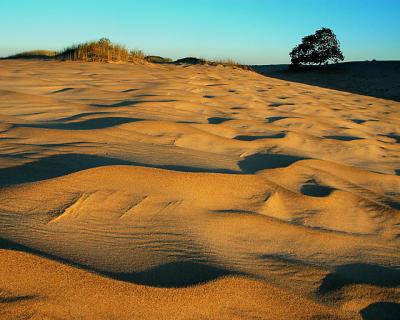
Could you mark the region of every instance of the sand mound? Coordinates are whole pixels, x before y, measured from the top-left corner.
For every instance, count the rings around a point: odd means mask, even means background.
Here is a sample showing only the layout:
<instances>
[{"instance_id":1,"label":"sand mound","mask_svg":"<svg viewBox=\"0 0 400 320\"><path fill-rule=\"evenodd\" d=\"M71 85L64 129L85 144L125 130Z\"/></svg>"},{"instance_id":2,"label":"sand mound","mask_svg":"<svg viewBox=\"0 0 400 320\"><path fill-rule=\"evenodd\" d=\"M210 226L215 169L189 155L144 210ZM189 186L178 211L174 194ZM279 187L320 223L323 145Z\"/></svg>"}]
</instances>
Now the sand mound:
<instances>
[{"instance_id":1,"label":"sand mound","mask_svg":"<svg viewBox=\"0 0 400 320\"><path fill-rule=\"evenodd\" d=\"M4 75L0 80L3 94L0 100L0 235L2 248L0 252L0 316L7 319L78 318L154 318L277 319L375 319L378 314L394 320L399 309L400 189L399 103L266 78L251 72L201 65L186 67L171 65L146 66L75 63L47 61L0 61Z\"/></svg>"}]
</instances>

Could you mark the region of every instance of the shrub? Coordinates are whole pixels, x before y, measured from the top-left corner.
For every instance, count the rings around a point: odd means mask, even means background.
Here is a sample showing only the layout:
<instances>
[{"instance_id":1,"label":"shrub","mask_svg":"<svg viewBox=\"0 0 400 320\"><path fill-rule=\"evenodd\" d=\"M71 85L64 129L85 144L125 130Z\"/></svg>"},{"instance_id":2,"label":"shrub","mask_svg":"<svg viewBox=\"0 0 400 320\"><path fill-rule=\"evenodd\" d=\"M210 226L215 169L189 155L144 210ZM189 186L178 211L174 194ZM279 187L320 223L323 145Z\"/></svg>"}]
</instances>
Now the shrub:
<instances>
[{"instance_id":1,"label":"shrub","mask_svg":"<svg viewBox=\"0 0 400 320\"><path fill-rule=\"evenodd\" d=\"M306 64L327 64L330 60L336 63L345 60L340 49L340 44L332 30L328 28L322 28L316 31L313 35L308 35L302 39L302 43L297 46L290 52L291 62L291 68Z\"/></svg>"},{"instance_id":2,"label":"shrub","mask_svg":"<svg viewBox=\"0 0 400 320\"><path fill-rule=\"evenodd\" d=\"M166 58L158 56L146 56L143 58L149 62L154 63L161 63L159 64L167 63L171 63L172 61L172 59L168 58Z\"/></svg>"},{"instance_id":3,"label":"shrub","mask_svg":"<svg viewBox=\"0 0 400 320\"><path fill-rule=\"evenodd\" d=\"M193 57L184 57L186 58L182 58L175 61L175 63L182 64L206 64L207 61L204 59Z\"/></svg>"}]
</instances>

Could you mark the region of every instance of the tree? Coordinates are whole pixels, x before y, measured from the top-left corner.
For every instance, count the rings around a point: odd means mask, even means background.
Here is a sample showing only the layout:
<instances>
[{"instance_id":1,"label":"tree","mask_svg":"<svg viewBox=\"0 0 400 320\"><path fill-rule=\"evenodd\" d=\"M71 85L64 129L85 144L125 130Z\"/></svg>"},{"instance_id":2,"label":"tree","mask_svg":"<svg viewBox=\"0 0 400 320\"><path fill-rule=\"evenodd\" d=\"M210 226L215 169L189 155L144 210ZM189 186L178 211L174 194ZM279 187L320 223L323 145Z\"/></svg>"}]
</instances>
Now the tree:
<instances>
[{"instance_id":1,"label":"tree","mask_svg":"<svg viewBox=\"0 0 400 320\"><path fill-rule=\"evenodd\" d=\"M332 30L328 28L322 28L316 31L313 35L308 35L302 39L302 43L293 48L289 55L291 58L291 67L297 67L303 64L319 64L317 65L328 64L329 60L336 63L345 60L340 49L340 44Z\"/></svg>"}]
</instances>

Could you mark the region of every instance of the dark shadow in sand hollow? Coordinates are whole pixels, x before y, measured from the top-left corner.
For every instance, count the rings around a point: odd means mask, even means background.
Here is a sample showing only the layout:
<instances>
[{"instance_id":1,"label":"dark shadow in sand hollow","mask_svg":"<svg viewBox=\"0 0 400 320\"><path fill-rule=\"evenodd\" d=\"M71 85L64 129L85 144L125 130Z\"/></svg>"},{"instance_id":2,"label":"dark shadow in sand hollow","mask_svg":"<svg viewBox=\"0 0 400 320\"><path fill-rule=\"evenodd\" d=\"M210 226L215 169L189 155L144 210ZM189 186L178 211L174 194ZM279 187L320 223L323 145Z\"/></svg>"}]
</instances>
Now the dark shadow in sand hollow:
<instances>
[{"instance_id":1,"label":"dark shadow in sand hollow","mask_svg":"<svg viewBox=\"0 0 400 320\"><path fill-rule=\"evenodd\" d=\"M61 89L51 92L51 94L54 94L66 92L75 89L72 87L68 87Z\"/></svg>"},{"instance_id":2,"label":"dark shadow in sand hollow","mask_svg":"<svg viewBox=\"0 0 400 320\"><path fill-rule=\"evenodd\" d=\"M323 280L318 290L318 293L325 294L342 288L345 286L353 284L366 284L375 286L392 288L400 285L400 270L392 268L377 265L361 263L353 263L355 264L350 264L338 266L335 271L327 275Z\"/></svg>"},{"instance_id":3,"label":"dark shadow in sand hollow","mask_svg":"<svg viewBox=\"0 0 400 320\"><path fill-rule=\"evenodd\" d=\"M239 166L244 173L254 173L260 170L265 169L270 169L286 167L298 161L308 159L306 158L297 156L282 154L267 154L260 153L252 155L247 157L243 160L238 163Z\"/></svg>"},{"instance_id":4,"label":"dark shadow in sand hollow","mask_svg":"<svg viewBox=\"0 0 400 320\"><path fill-rule=\"evenodd\" d=\"M389 135L385 135L390 138L395 139L396 143L400 143L400 134L387 134Z\"/></svg>"},{"instance_id":5,"label":"dark shadow in sand hollow","mask_svg":"<svg viewBox=\"0 0 400 320\"><path fill-rule=\"evenodd\" d=\"M317 183L311 182L313 183L306 183L301 186L300 191L303 194L308 196L317 197L324 197L330 195L335 189L331 187L325 185L321 185Z\"/></svg>"},{"instance_id":6,"label":"dark shadow in sand hollow","mask_svg":"<svg viewBox=\"0 0 400 320\"><path fill-rule=\"evenodd\" d=\"M218 169L214 169L199 167L194 167L179 165L155 164L142 163L115 158L95 155L81 154L63 154L50 156L28 163L13 167L0 169L0 186L8 186L23 183L28 183L58 177L79 171L96 167L114 165L128 165L150 167L179 171L190 172L203 172L226 173L240 173L232 170L222 168Z\"/></svg>"},{"instance_id":7,"label":"dark shadow in sand hollow","mask_svg":"<svg viewBox=\"0 0 400 320\"><path fill-rule=\"evenodd\" d=\"M89 130L102 129L133 122L142 121L142 119L121 117L106 117L102 118L97 118L75 122L69 122L51 123L33 124L29 124L17 125L21 127L26 127L47 129L70 130Z\"/></svg>"},{"instance_id":8,"label":"dark shadow in sand hollow","mask_svg":"<svg viewBox=\"0 0 400 320\"><path fill-rule=\"evenodd\" d=\"M21 295L17 296L12 296L0 297L0 303L11 303L24 301L31 300L38 298L40 296L34 295Z\"/></svg>"},{"instance_id":9,"label":"dark shadow in sand hollow","mask_svg":"<svg viewBox=\"0 0 400 320\"><path fill-rule=\"evenodd\" d=\"M269 106L272 107L278 107L286 105L295 105L294 103L282 102L272 102L274 103L270 103Z\"/></svg>"},{"instance_id":10,"label":"dark shadow in sand hollow","mask_svg":"<svg viewBox=\"0 0 400 320\"><path fill-rule=\"evenodd\" d=\"M122 92L127 93L139 90L140 89L134 88L130 88L132 89L127 89L120 92Z\"/></svg>"},{"instance_id":11,"label":"dark shadow in sand hollow","mask_svg":"<svg viewBox=\"0 0 400 320\"><path fill-rule=\"evenodd\" d=\"M229 275L239 274L238 272L222 269L202 262L192 261L182 261L171 263L162 264L155 267L140 272L124 273L119 273L109 272L92 268L82 264L76 263L67 259L43 252L39 250L22 245L15 242L0 238L0 249L12 250L25 252L60 262L104 276L112 278L117 280L156 287L169 288L178 288L196 285L204 283Z\"/></svg>"},{"instance_id":12,"label":"dark shadow in sand hollow","mask_svg":"<svg viewBox=\"0 0 400 320\"><path fill-rule=\"evenodd\" d=\"M298 117L294 117L278 116L272 116L274 117L270 117L266 118L266 119L268 123L272 123L276 121L282 120L285 119L296 118Z\"/></svg>"},{"instance_id":13,"label":"dark shadow in sand hollow","mask_svg":"<svg viewBox=\"0 0 400 320\"><path fill-rule=\"evenodd\" d=\"M211 281L224 276L235 274L237 273L216 267L201 263L193 262L176 262L174 263L167 263L145 271L127 274L117 274L119 275L108 274L112 277L116 277L117 279L140 284L166 288L175 288L191 286Z\"/></svg>"},{"instance_id":14,"label":"dark shadow in sand hollow","mask_svg":"<svg viewBox=\"0 0 400 320\"><path fill-rule=\"evenodd\" d=\"M220 210L212 210L209 212L216 214L234 214L251 215L258 215L258 213L254 211L245 210L235 209L222 209Z\"/></svg>"},{"instance_id":15,"label":"dark shadow in sand hollow","mask_svg":"<svg viewBox=\"0 0 400 320\"><path fill-rule=\"evenodd\" d=\"M91 106L98 107L106 107L104 108L111 107L122 107L133 106L140 103L156 103L171 102L175 102L178 100L125 100L123 101L111 104L91 104Z\"/></svg>"},{"instance_id":16,"label":"dark shadow in sand hollow","mask_svg":"<svg viewBox=\"0 0 400 320\"><path fill-rule=\"evenodd\" d=\"M252 141L260 139L276 139L283 138L287 135L283 132L279 132L279 133L268 135L253 136L249 135L240 135L233 138L233 139L241 141Z\"/></svg>"},{"instance_id":17,"label":"dark shadow in sand hollow","mask_svg":"<svg viewBox=\"0 0 400 320\"><path fill-rule=\"evenodd\" d=\"M364 138L353 136L344 136L336 135L332 135L330 136L324 136L324 138L329 139L337 140L342 141L350 141L359 140L363 140Z\"/></svg>"},{"instance_id":18,"label":"dark shadow in sand hollow","mask_svg":"<svg viewBox=\"0 0 400 320\"><path fill-rule=\"evenodd\" d=\"M54 122L62 122L75 120L79 119L83 117L89 116L100 115L100 114L103 115L107 116L108 114L112 114L112 112L86 112L82 113L76 114L75 115L58 119L53 121Z\"/></svg>"},{"instance_id":19,"label":"dark shadow in sand hollow","mask_svg":"<svg viewBox=\"0 0 400 320\"><path fill-rule=\"evenodd\" d=\"M28 163L13 167L0 169L0 186L13 185L23 183L33 182L57 177L69 174L75 172L95 167L111 165L131 165L131 162L113 158L109 158L95 155L75 154L61 154L47 157Z\"/></svg>"},{"instance_id":20,"label":"dark shadow in sand hollow","mask_svg":"<svg viewBox=\"0 0 400 320\"><path fill-rule=\"evenodd\" d=\"M207 119L209 124L219 124L233 119L229 118L215 117L211 117Z\"/></svg>"},{"instance_id":21,"label":"dark shadow in sand hollow","mask_svg":"<svg viewBox=\"0 0 400 320\"><path fill-rule=\"evenodd\" d=\"M368 120L358 119L349 119L352 121L357 124L362 124Z\"/></svg>"},{"instance_id":22,"label":"dark shadow in sand hollow","mask_svg":"<svg viewBox=\"0 0 400 320\"><path fill-rule=\"evenodd\" d=\"M389 206L394 209L399 210L400 210L400 202L388 200L384 201L383 202L383 203Z\"/></svg>"},{"instance_id":23,"label":"dark shadow in sand hollow","mask_svg":"<svg viewBox=\"0 0 400 320\"><path fill-rule=\"evenodd\" d=\"M376 302L369 305L360 311L360 314L363 320L398 320L400 317L400 304L392 302Z\"/></svg>"}]
</instances>

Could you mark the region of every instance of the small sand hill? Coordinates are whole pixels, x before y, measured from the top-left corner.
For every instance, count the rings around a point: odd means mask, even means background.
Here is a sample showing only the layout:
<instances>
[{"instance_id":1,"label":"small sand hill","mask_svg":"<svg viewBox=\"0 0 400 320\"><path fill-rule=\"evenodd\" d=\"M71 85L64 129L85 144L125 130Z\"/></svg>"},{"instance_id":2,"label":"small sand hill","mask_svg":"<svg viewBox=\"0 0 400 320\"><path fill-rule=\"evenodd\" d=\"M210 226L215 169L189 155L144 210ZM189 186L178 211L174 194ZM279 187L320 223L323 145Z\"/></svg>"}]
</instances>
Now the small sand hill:
<instances>
[{"instance_id":1,"label":"small sand hill","mask_svg":"<svg viewBox=\"0 0 400 320\"><path fill-rule=\"evenodd\" d=\"M219 66L133 65L12 60L0 62L3 71L0 80L0 245L0 317L7 319L200 319L398 319L400 304L400 144L400 103L267 78L252 72Z\"/></svg>"}]
</instances>

